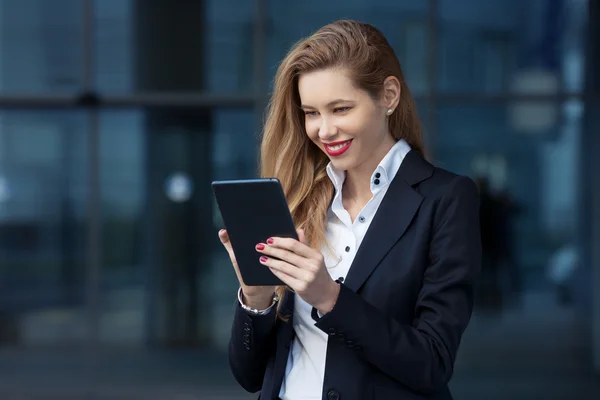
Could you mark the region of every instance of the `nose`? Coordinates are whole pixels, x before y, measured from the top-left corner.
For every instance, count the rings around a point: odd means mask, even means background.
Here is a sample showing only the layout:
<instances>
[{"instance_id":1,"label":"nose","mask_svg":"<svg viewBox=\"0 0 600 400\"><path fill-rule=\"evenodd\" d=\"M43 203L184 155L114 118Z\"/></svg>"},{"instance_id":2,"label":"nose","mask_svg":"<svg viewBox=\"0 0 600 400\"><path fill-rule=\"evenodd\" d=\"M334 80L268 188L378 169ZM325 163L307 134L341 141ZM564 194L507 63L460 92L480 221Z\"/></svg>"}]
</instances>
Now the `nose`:
<instances>
[{"instance_id":1,"label":"nose","mask_svg":"<svg viewBox=\"0 0 600 400\"><path fill-rule=\"evenodd\" d=\"M319 131L319 138L326 141L329 140L337 135L337 128L332 122L329 118L322 118L322 122Z\"/></svg>"}]
</instances>

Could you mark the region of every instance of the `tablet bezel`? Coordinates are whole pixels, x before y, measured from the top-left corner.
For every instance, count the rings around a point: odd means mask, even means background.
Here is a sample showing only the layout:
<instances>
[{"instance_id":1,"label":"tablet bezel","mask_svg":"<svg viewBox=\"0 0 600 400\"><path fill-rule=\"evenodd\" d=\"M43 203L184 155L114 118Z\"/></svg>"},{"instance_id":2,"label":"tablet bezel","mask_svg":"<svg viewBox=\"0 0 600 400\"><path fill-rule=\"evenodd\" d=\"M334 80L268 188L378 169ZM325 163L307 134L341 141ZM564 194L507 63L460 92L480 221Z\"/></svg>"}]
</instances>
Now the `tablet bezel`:
<instances>
[{"instance_id":1,"label":"tablet bezel","mask_svg":"<svg viewBox=\"0 0 600 400\"><path fill-rule=\"evenodd\" d=\"M244 284L248 286L273 286L285 284L264 265L259 260L261 255L255 248L256 244L265 242L268 238L273 236L298 238L291 214L280 181L276 178L256 178L252 179L220 180L212 182L212 188L223 223L228 233Z\"/></svg>"}]
</instances>

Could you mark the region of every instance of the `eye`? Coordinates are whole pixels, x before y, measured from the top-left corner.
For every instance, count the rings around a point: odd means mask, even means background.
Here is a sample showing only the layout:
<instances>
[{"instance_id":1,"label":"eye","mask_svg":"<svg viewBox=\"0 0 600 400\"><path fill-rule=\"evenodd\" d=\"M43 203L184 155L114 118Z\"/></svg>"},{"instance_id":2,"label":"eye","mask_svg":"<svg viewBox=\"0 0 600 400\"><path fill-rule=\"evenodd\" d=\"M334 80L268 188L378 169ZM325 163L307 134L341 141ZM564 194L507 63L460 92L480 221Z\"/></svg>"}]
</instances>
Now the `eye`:
<instances>
[{"instance_id":1,"label":"eye","mask_svg":"<svg viewBox=\"0 0 600 400\"><path fill-rule=\"evenodd\" d=\"M334 111L336 113L344 113L350 110L352 108L350 107L337 107L339 108L335 108Z\"/></svg>"},{"instance_id":2,"label":"eye","mask_svg":"<svg viewBox=\"0 0 600 400\"><path fill-rule=\"evenodd\" d=\"M317 114L317 112L315 111L304 111L304 114L307 116L316 116Z\"/></svg>"}]
</instances>

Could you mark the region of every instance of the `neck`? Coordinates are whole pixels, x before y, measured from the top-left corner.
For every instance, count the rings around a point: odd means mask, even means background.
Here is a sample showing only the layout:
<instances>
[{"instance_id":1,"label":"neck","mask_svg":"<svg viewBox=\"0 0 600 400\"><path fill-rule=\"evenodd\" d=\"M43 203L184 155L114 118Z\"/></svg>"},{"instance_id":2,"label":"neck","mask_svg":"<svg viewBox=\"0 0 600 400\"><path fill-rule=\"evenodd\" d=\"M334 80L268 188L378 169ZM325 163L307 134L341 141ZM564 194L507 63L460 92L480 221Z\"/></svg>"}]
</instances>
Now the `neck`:
<instances>
[{"instance_id":1,"label":"neck","mask_svg":"<svg viewBox=\"0 0 600 400\"><path fill-rule=\"evenodd\" d=\"M353 202L366 203L372 196L371 187L371 178L375 170L381 161L390 150L396 143L392 137L388 136L390 140L387 140L377 149L373 153L365 162L350 170L347 170L343 189L343 197L348 200L352 199Z\"/></svg>"}]
</instances>

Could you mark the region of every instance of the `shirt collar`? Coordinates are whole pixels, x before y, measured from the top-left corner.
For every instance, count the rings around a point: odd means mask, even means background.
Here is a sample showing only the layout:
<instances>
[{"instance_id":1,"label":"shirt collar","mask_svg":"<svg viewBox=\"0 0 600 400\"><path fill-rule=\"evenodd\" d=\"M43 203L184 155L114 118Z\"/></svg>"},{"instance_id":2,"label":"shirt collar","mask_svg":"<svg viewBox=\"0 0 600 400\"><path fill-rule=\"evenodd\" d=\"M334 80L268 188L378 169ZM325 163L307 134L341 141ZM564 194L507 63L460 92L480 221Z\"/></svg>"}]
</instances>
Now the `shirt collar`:
<instances>
[{"instance_id":1,"label":"shirt collar","mask_svg":"<svg viewBox=\"0 0 600 400\"><path fill-rule=\"evenodd\" d=\"M407 142L403 139L399 139L396 143L388 152L381 161L371 176L371 190L373 194L388 186L395 176L399 169L406 155L411 149ZM327 166L327 173L335 188L336 194L340 193L345 179L345 171L337 169L330 162Z\"/></svg>"}]
</instances>

